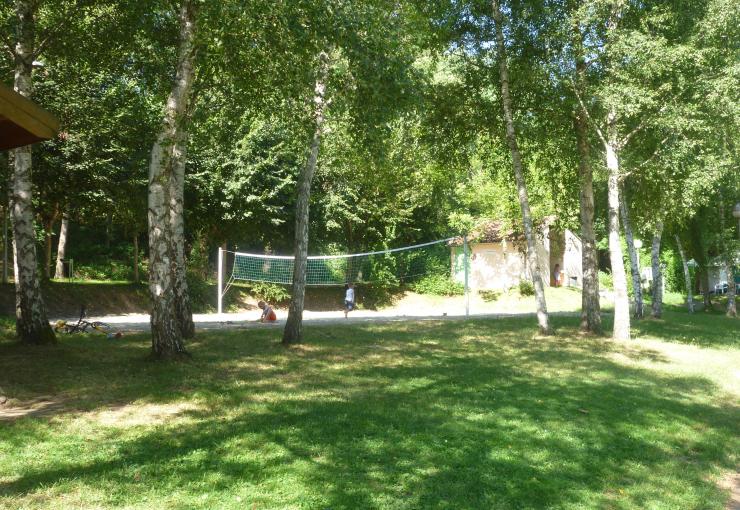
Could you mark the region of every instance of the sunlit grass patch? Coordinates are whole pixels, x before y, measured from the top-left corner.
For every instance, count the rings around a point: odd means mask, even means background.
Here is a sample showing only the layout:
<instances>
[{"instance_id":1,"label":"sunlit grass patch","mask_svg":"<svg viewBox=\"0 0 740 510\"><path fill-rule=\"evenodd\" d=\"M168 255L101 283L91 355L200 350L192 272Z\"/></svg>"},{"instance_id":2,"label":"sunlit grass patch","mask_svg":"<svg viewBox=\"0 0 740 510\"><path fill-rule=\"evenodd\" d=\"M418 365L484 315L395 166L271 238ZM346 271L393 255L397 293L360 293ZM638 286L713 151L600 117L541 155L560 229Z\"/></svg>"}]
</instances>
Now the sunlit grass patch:
<instances>
[{"instance_id":1,"label":"sunlit grass patch","mask_svg":"<svg viewBox=\"0 0 740 510\"><path fill-rule=\"evenodd\" d=\"M65 338L53 348L31 348L0 341L0 386L20 404L39 395L60 399L61 407L48 414L0 423L0 507L13 508L482 508L723 508L726 496L717 481L738 466L740 423L736 377L738 346L731 338L737 323L716 315L711 322L669 311L663 321L646 321L635 326L635 339L626 343L577 334L577 318L555 317L556 337L538 336L533 319L407 322L307 327L305 343L286 349L279 344L280 330L250 330L201 333L189 346L194 360L179 365L148 362L146 337L128 337L114 343L91 337ZM690 331L699 341L688 344L676 331Z\"/></svg>"}]
</instances>

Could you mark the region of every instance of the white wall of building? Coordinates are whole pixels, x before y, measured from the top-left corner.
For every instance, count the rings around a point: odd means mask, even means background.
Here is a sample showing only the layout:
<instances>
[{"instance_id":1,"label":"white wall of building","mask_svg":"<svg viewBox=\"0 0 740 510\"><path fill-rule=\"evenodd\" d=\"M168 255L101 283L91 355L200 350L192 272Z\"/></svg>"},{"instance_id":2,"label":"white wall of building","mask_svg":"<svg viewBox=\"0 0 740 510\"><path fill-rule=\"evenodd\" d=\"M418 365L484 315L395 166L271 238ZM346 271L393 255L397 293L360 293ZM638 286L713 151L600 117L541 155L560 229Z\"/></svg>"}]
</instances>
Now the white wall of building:
<instances>
[{"instance_id":1,"label":"white wall of building","mask_svg":"<svg viewBox=\"0 0 740 510\"><path fill-rule=\"evenodd\" d=\"M517 286L522 279L531 280L525 253L526 244L504 240L500 242L488 243L470 243L469 282L470 288L479 289L502 290ZM562 258L553 263L550 259L550 249L558 243L551 242L546 226L542 237L537 236L537 254L543 281L546 286L550 285L555 262L565 271L563 285L568 285L570 276L577 278L577 285L580 286L582 277L581 264L581 240L574 234L566 229L564 237ZM451 251L451 275L456 282L464 283L463 246L456 246Z\"/></svg>"}]
</instances>

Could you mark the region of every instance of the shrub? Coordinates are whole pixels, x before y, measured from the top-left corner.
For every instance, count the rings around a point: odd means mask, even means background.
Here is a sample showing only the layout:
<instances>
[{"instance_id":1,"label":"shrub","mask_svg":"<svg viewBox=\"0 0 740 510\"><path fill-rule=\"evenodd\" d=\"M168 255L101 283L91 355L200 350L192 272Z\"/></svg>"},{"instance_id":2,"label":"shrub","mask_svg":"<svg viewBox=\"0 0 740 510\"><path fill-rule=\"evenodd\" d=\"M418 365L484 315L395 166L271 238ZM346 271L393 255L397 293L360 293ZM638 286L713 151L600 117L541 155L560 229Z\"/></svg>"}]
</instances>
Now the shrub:
<instances>
[{"instance_id":1,"label":"shrub","mask_svg":"<svg viewBox=\"0 0 740 510\"><path fill-rule=\"evenodd\" d=\"M124 281L133 279L133 269L128 261L112 260L108 260L98 263L74 264L74 278L82 280L103 280ZM147 266L142 260L139 265L139 269L140 279L145 280L147 277Z\"/></svg>"},{"instance_id":2,"label":"shrub","mask_svg":"<svg viewBox=\"0 0 740 510\"><path fill-rule=\"evenodd\" d=\"M392 305L396 301L397 297L403 293L402 288L397 285L390 285L366 284L364 285L355 287L356 295L356 300L360 303L362 308L367 309L376 309Z\"/></svg>"},{"instance_id":3,"label":"shrub","mask_svg":"<svg viewBox=\"0 0 740 510\"><path fill-rule=\"evenodd\" d=\"M501 294L499 291L491 290L479 290L478 292L484 302L492 302L497 301Z\"/></svg>"},{"instance_id":4,"label":"shrub","mask_svg":"<svg viewBox=\"0 0 740 510\"><path fill-rule=\"evenodd\" d=\"M425 276L416 282L411 286L414 291L423 294L427 294L445 296L451 296L462 295L464 292L464 286L460 283L453 281L448 275L433 274Z\"/></svg>"},{"instance_id":5,"label":"shrub","mask_svg":"<svg viewBox=\"0 0 740 510\"><path fill-rule=\"evenodd\" d=\"M613 275L609 272L605 272L599 271L598 275L599 281L599 287L603 289L613 290Z\"/></svg>"},{"instance_id":6,"label":"shrub","mask_svg":"<svg viewBox=\"0 0 740 510\"><path fill-rule=\"evenodd\" d=\"M188 288L192 311L196 313L203 313L215 310L217 298L215 288L204 280L198 275L188 271L187 278Z\"/></svg>"},{"instance_id":7,"label":"shrub","mask_svg":"<svg viewBox=\"0 0 740 510\"><path fill-rule=\"evenodd\" d=\"M263 300L273 304L277 304L284 303L290 300L291 295L285 286L277 284L265 282L256 282L250 286L252 294L258 299Z\"/></svg>"},{"instance_id":8,"label":"shrub","mask_svg":"<svg viewBox=\"0 0 740 510\"><path fill-rule=\"evenodd\" d=\"M532 282L528 280L521 280L518 286L519 294L522 296L534 296L535 292L534 286Z\"/></svg>"}]
</instances>

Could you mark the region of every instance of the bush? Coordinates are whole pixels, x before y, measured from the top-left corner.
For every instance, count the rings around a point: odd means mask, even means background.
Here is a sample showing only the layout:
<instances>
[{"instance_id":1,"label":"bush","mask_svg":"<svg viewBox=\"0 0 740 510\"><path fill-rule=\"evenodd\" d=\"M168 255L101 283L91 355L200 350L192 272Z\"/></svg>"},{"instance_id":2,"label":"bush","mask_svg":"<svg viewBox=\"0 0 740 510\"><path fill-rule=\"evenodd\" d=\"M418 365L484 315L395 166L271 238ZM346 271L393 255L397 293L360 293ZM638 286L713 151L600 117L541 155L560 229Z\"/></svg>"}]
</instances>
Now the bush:
<instances>
[{"instance_id":1,"label":"bush","mask_svg":"<svg viewBox=\"0 0 740 510\"><path fill-rule=\"evenodd\" d=\"M678 253L671 248L665 248L661 254L661 260L664 264L663 279L664 277L666 291L679 292L686 292L682 261Z\"/></svg>"},{"instance_id":2,"label":"bush","mask_svg":"<svg viewBox=\"0 0 740 510\"><path fill-rule=\"evenodd\" d=\"M188 288L192 311L195 313L205 313L215 310L216 306L215 304L217 299L215 288L198 275L188 271L187 278Z\"/></svg>"},{"instance_id":3,"label":"bush","mask_svg":"<svg viewBox=\"0 0 740 510\"><path fill-rule=\"evenodd\" d=\"M501 294L501 292L493 290L479 290L478 292L484 302L492 302L497 301Z\"/></svg>"},{"instance_id":4,"label":"bush","mask_svg":"<svg viewBox=\"0 0 740 510\"><path fill-rule=\"evenodd\" d=\"M599 271L598 275L599 281L599 288L604 289L613 290L613 277L612 273Z\"/></svg>"},{"instance_id":5,"label":"bush","mask_svg":"<svg viewBox=\"0 0 740 510\"><path fill-rule=\"evenodd\" d=\"M447 275L431 274L424 277L410 286L416 292L422 294L427 294L445 296L451 296L462 295L464 292L464 285L454 281Z\"/></svg>"},{"instance_id":6,"label":"bush","mask_svg":"<svg viewBox=\"0 0 740 510\"><path fill-rule=\"evenodd\" d=\"M74 278L84 280L103 280L124 281L133 279L133 269L130 263L118 260L109 260L101 263L93 263L74 265ZM147 266L141 262L139 265L140 279L147 279Z\"/></svg>"},{"instance_id":7,"label":"bush","mask_svg":"<svg viewBox=\"0 0 740 510\"><path fill-rule=\"evenodd\" d=\"M360 286L356 286L356 300L360 303L362 308L375 310L376 309L392 305L396 300L398 296L403 294L402 288L396 285L390 285L367 284Z\"/></svg>"},{"instance_id":8,"label":"bush","mask_svg":"<svg viewBox=\"0 0 740 510\"><path fill-rule=\"evenodd\" d=\"M256 282L250 286L252 294L259 300L263 300L272 304L281 304L289 301L291 296L290 293L285 286L277 284L265 282Z\"/></svg>"},{"instance_id":9,"label":"bush","mask_svg":"<svg viewBox=\"0 0 740 510\"><path fill-rule=\"evenodd\" d=\"M519 294L524 297L525 296L533 296L535 293L534 284L528 280L521 280L518 286Z\"/></svg>"}]
</instances>

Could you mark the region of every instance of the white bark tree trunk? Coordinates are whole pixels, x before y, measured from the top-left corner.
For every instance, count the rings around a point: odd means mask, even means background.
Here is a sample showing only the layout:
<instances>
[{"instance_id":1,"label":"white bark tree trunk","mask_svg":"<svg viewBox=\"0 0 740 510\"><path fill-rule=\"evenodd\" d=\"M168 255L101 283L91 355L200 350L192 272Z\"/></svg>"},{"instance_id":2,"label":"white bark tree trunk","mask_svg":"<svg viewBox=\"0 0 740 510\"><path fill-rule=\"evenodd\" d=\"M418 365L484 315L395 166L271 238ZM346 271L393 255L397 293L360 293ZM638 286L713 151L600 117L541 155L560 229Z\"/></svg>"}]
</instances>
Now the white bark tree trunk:
<instances>
[{"instance_id":1,"label":"white bark tree trunk","mask_svg":"<svg viewBox=\"0 0 740 510\"><path fill-rule=\"evenodd\" d=\"M54 226L59 212L55 210L48 220L44 228L45 240L44 269L44 276L47 280L51 278L52 247L53 241Z\"/></svg>"},{"instance_id":2,"label":"white bark tree trunk","mask_svg":"<svg viewBox=\"0 0 740 510\"><path fill-rule=\"evenodd\" d=\"M733 271L734 255L729 248L725 235L725 206L724 197L720 196L719 208L720 220L720 246L722 253L721 257L723 268L727 277L728 288L727 295L728 300L727 302L726 315L729 317L737 317L736 300L736 291Z\"/></svg>"},{"instance_id":3,"label":"white bark tree trunk","mask_svg":"<svg viewBox=\"0 0 740 510\"><path fill-rule=\"evenodd\" d=\"M609 249L614 289L614 321L612 337L616 340L630 340L630 318L626 276L620 239L619 211L620 207L619 192L619 186L620 172L618 154L618 136L615 112L609 112L607 120L607 137L605 145L607 167L608 171L608 221Z\"/></svg>"},{"instance_id":4,"label":"white bark tree trunk","mask_svg":"<svg viewBox=\"0 0 740 510\"><path fill-rule=\"evenodd\" d=\"M625 195L623 188L620 191L620 210L630 263L631 276L633 284L634 306L634 316L637 320L644 318L644 304L641 283L639 256L636 249Z\"/></svg>"},{"instance_id":5,"label":"white bark tree trunk","mask_svg":"<svg viewBox=\"0 0 740 510\"><path fill-rule=\"evenodd\" d=\"M9 271L8 270L8 208L7 206L3 208L3 263L2 280L2 284L7 284Z\"/></svg>"},{"instance_id":6,"label":"white bark tree trunk","mask_svg":"<svg viewBox=\"0 0 740 510\"><path fill-rule=\"evenodd\" d=\"M319 56L319 70L314 93L314 121L315 125L307 161L301 171L298 183L298 193L296 207L295 243L294 248L295 259L291 299L288 316L283 334L282 343L286 345L302 341L302 316L304 305L307 266L308 234L311 185L317 164L325 115L326 101L326 83L330 66L328 52L322 52Z\"/></svg>"},{"instance_id":7,"label":"white bark tree trunk","mask_svg":"<svg viewBox=\"0 0 740 510\"><path fill-rule=\"evenodd\" d=\"M652 318L662 318L663 291L663 283L662 270L660 262L660 252L663 227L663 221L658 221L652 240L651 255L651 261L653 281L652 290Z\"/></svg>"},{"instance_id":8,"label":"white bark tree trunk","mask_svg":"<svg viewBox=\"0 0 740 510\"><path fill-rule=\"evenodd\" d=\"M581 187L580 196L580 209L582 256L582 293L581 330L599 334L602 330L599 295L598 265L594 227L594 211L593 174L590 151L588 140L588 119L583 109L579 108L575 115L574 123L579 159L579 174ZM586 64L583 49L583 36L580 30L578 17L574 16L573 23L573 43L575 51L575 63L576 73L575 84L579 97L586 97Z\"/></svg>"},{"instance_id":9,"label":"white bark tree trunk","mask_svg":"<svg viewBox=\"0 0 740 510\"><path fill-rule=\"evenodd\" d=\"M177 358L186 354L179 317L175 287L177 267L171 209L175 160L175 149L180 137L179 130L187 109L193 77L195 22L195 8L188 0L182 2L179 14L180 20L180 34L176 77L165 108L162 129L152 149L149 175L148 216L149 221L150 273L149 284L152 303L151 318L152 340L152 355L156 358Z\"/></svg>"},{"instance_id":10,"label":"white bark tree trunk","mask_svg":"<svg viewBox=\"0 0 740 510\"><path fill-rule=\"evenodd\" d=\"M729 263L725 259L725 268L727 276L728 282L728 299L726 313L727 317L737 317L736 296L736 285L734 280L734 276L733 265Z\"/></svg>"},{"instance_id":11,"label":"white bark tree trunk","mask_svg":"<svg viewBox=\"0 0 740 510\"><path fill-rule=\"evenodd\" d=\"M63 211L58 244L54 279L64 279L64 262L66 254L66 247L68 238L69 220L67 213Z\"/></svg>"},{"instance_id":12,"label":"white bark tree trunk","mask_svg":"<svg viewBox=\"0 0 740 510\"><path fill-rule=\"evenodd\" d=\"M517 186L527 246L528 265L530 269L535 291L538 324L541 334L551 333L541 272L537 252L537 242L532 221L520 152L518 146L514 123L506 53L503 32L503 17L498 0L492 0L492 8L495 24L497 49L503 108L506 127L506 138L511 152L513 169Z\"/></svg>"},{"instance_id":13,"label":"white bark tree trunk","mask_svg":"<svg viewBox=\"0 0 740 510\"><path fill-rule=\"evenodd\" d=\"M687 296L687 306L689 313L694 313L693 288L687 259L679 235L675 233L675 238L680 257L682 262Z\"/></svg>"},{"instance_id":14,"label":"white bark tree trunk","mask_svg":"<svg viewBox=\"0 0 740 510\"><path fill-rule=\"evenodd\" d=\"M173 148L173 172L171 181L170 200L170 218L172 230L173 249L175 258L174 279L174 288L177 319L184 338L192 338L195 334L195 329L188 289L185 253L184 206L184 187L188 137L185 124L181 123L176 142Z\"/></svg>"},{"instance_id":15,"label":"white bark tree trunk","mask_svg":"<svg viewBox=\"0 0 740 510\"><path fill-rule=\"evenodd\" d=\"M32 187L32 167L31 146L25 146L14 150L10 192L11 219L14 239L13 245L14 249L16 300L16 333L23 342L40 344L56 342L56 338L48 322L45 305L41 293L37 271L36 241L33 222ZM32 94L32 68L34 40L34 6L31 0L17 0L15 6L18 25L15 49L15 69L14 90L28 99Z\"/></svg>"}]
</instances>

